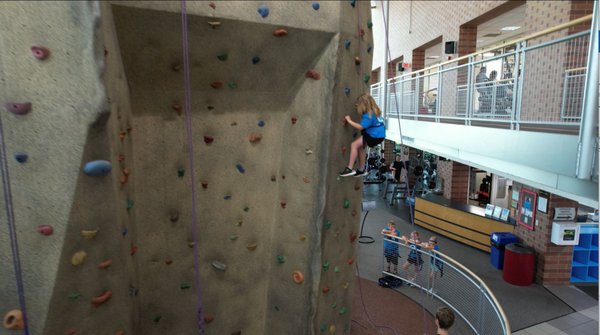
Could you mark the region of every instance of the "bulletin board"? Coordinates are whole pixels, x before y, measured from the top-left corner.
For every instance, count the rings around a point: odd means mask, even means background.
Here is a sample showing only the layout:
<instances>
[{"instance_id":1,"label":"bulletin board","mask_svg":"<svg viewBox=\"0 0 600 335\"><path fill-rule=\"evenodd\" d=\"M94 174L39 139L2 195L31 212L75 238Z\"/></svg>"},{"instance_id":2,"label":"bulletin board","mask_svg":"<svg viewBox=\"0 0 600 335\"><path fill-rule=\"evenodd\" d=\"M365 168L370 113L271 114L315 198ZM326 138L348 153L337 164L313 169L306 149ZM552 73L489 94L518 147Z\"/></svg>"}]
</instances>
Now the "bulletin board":
<instances>
[{"instance_id":1,"label":"bulletin board","mask_svg":"<svg viewBox=\"0 0 600 335\"><path fill-rule=\"evenodd\" d=\"M517 220L518 224L521 225L530 230L534 230L535 220L536 207L537 203L537 194L531 190L521 189L520 191L518 211Z\"/></svg>"}]
</instances>

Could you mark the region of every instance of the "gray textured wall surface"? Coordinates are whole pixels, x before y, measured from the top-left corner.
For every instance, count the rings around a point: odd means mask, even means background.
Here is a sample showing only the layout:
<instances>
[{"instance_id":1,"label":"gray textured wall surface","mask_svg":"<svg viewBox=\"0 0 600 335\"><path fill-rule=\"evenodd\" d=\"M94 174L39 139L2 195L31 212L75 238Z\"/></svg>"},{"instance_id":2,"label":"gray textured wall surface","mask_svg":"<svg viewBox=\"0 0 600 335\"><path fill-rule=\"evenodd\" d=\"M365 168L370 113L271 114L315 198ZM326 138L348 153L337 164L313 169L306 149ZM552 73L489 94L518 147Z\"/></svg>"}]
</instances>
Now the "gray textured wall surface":
<instances>
[{"instance_id":1,"label":"gray textured wall surface","mask_svg":"<svg viewBox=\"0 0 600 335\"><path fill-rule=\"evenodd\" d=\"M209 334L281 334L346 333L350 326L350 310L354 277L355 235L359 228L361 180L336 178L347 161L349 144L356 132L341 122L346 113L357 119L353 104L357 96L368 89L362 76L370 71L371 55L366 51L372 41L366 22L370 19L369 2L320 2L319 10L312 9L311 2L265 2L271 13L263 19L257 12L260 1L214 1L215 9L206 2L187 2L191 86L194 174L190 173L185 117L172 107L184 102L180 1L120 2L108 3L2 3L0 45L21 52L1 52L2 101L33 101L35 108L29 115L19 117L2 110L9 156L13 151L30 150L30 161L22 165L10 160L11 175L30 324L35 334L117 334L197 334L196 303L200 291ZM0 313L18 307L13 272L1 276ZM112 161L113 171L106 177L89 177L80 172L83 165L94 158ZM191 177L196 183L197 232L200 288L196 284L192 224ZM8 269L12 269L5 224L1 226L0 262ZM28 48L38 42L53 50L50 58L41 62L30 56ZM21 15L45 24L37 28L27 25L17 34L20 21L11 17ZM44 237L34 231L37 225L50 222L55 226L54 236ZM70 264L72 255L80 249L89 253L85 263L77 268ZM89 300L109 289L113 298L97 308ZM83 239L80 230L99 229L94 240ZM300 285L291 280L293 271L303 272L305 280ZM319 81L304 76L312 68L320 73ZM109 269L97 269L99 261L113 259ZM289 31L286 37L272 36L279 27ZM211 265L214 260L228 265L222 272ZM256 143L248 141L253 133L263 137ZM215 80L224 84L219 90L209 86ZM214 29L207 23L217 21L222 25ZM360 39L358 17L365 33ZM360 56L362 65L355 65L354 57ZM70 19L75 26L64 25Z\"/></svg>"}]
</instances>

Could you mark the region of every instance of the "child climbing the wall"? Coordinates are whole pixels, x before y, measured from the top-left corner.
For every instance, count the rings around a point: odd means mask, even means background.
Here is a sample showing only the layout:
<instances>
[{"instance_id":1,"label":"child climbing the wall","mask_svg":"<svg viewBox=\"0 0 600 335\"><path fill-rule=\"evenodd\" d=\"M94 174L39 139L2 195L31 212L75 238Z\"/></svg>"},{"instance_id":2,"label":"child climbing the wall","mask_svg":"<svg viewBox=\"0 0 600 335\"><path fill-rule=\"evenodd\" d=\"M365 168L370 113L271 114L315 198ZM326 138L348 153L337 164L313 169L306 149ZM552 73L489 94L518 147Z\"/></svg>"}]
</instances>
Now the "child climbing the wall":
<instances>
[{"instance_id":1,"label":"child climbing the wall","mask_svg":"<svg viewBox=\"0 0 600 335\"><path fill-rule=\"evenodd\" d=\"M401 232L397 229L394 221L390 220L388 223L387 227L383 229L381 233L384 235L384 254L387 264L386 272L390 272L392 264L393 266L393 273L398 273L398 256L399 258L398 244L390 241L398 242L398 238L391 237L393 236L399 237Z\"/></svg>"},{"instance_id":2,"label":"child climbing the wall","mask_svg":"<svg viewBox=\"0 0 600 335\"><path fill-rule=\"evenodd\" d=\"M421 244L420 235L418 231L413 231L410 235L410 239L407 239L405 235L399 238L409 245L410 251L408 255L407 261L404 263L403 268L410 275L409 267L414 264L414 275L410 276L409 279L410 282L415 282L416 278L422 267L423 262L420 250L422 245ZM410 283L409 286L413 286Z\"/></svg>"},{"instance_id":3,"label":"child climbing the wall","mask_svg":"<svg viewBox=\"0 0 600 335\"><path fill-rule=\"evenodd\" d=\"M381 143L385 139L386 131L383 119L381 115L381 111L373 98L368 94L365 93L357 98L355 106L358 113L361 117L360 123L354 122L349 115L345 115L345 121L354 128L361 131L362 136L358 137L351 145L348 166L339 175L343 177L353 176L357 177L361 177L367 174L365 166L365 146L374 147ZM357 157L359 162L357 170L353 170Z\"/></svg>"}]
</instances>

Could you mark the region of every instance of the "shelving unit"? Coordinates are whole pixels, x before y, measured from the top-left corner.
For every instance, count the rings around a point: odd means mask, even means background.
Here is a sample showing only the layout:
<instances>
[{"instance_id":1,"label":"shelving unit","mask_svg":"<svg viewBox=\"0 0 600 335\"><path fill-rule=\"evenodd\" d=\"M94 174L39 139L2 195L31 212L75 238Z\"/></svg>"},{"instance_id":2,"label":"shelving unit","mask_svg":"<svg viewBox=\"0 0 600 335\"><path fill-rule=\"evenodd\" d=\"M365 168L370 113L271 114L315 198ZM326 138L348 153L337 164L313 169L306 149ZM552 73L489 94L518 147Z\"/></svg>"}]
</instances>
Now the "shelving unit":
<instances>
[{"instance_id":1,"label":"shelving unit","mask_svg":"<svg viewBox=\"0 0 600 335\"><path fill-rule=\"evenodd\" d=\"M580 228L579 245L574 246L572 263L571 280L572 283L580 283L585 282L594 283L598 283L598 225L588 224L582 224Z\"/></svg>"}]
</instances>

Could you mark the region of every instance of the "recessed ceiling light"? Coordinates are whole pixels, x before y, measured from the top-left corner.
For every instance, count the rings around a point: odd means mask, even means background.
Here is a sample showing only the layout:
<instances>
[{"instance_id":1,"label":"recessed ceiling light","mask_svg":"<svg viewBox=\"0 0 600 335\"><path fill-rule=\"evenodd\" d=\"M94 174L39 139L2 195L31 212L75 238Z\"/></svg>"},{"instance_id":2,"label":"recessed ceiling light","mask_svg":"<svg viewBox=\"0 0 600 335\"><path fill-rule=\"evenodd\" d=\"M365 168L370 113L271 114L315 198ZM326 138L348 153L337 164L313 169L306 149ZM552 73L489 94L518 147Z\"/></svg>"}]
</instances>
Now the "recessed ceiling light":
<instances>
[{"instance_id":1,"label":"recessed ceiling light","mask_svg":"<svg viewBox=\"0 0 600 335\"><path fill-rule=\"evenodd\" d=\"M521 26L506 26L508 27L504 27L499 30L503 31L513 31L517 30L521 28Z\"/></svg>"}]
</instances>

